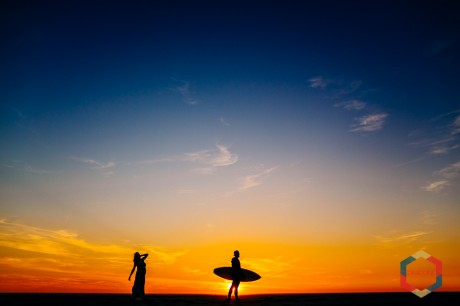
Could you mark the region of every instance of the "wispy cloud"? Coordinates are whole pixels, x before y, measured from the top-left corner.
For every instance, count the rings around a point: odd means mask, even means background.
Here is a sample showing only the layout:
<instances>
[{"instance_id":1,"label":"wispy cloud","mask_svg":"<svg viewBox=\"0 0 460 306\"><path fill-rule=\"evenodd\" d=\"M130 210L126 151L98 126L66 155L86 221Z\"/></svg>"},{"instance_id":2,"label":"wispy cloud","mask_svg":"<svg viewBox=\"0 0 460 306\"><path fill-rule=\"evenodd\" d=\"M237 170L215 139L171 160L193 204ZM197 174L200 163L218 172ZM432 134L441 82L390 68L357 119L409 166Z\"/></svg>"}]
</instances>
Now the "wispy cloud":
<instances>
[{"instance_id":1,"label":"wispy cloud","mask_svg":"<svg viewBox=\"0 0 460 306\"><path fill-rule=\"evenodd\" d=\"M451 151L456 149L460 147L460 145L452 145L450 146L434 146L430 148L430 154L435 155L440 155L447 154Z\"/></svg>"},{"instance_id":2,"label":"wispy cloud","mask_svg":"<svg viewBox=\"0 0 460 306\"><path fill-rule=\"evenodd\" d=\"M327 80L320 76L316 76L318 77L314 77L308 80L309 84L309 86L313 88L324 89L334 81L330 80Z\"/></svg>"},{"instance_id":3,"label":"wispy cloud","mask_svg":"<svg viewBox=\"0 0 460 306\"><path fill-rule=\"evenodd\" d=\"M361 99L365 94L376 91L374 89L370 90L361 90L363 82L360 80L347 81L342 79L335 80L331 79L325 79L320 76L308 79L310 87L323 90L327 93L328 99L336 102L332 105L335 107L351 111L361 111L370 108L368 103L362 101ZM351 132L374 132L382 129L388 114L380 111L374 110L374 114L368 111L368 114L355 119L356 123L352 125Z\"/></svg>"},{"instance_id":4,"label":"wispy cloud","mask_svg":"<svg viewBox=\"0 0 460 306\"><path fill-rule=\"evenodd\" d=\"M221 125L226 126L230 126L230 123L225 119L227 118L221 117L220 116L219 121L221 124Z\"/></svg>"},{"instance_id":5,"label":"wispy cloud","mask_svg":"<svg viewBox=\"0 0 460 306\"><path fill-rule=\"evenodd\" d=\"M355 124L353 129L350 131L355 132L372 132L380 130L383 128L385 121L388 115L384 113L380 113L378 114L366 115L356 119L357 123Z\"/></svg>"},{"instance_id":6,"label":"wispy cloud","mask_svg":"<svg viewBox=\"0 0 460 306\"><path fill-rule=\"evenodd\" d=\"M409 145L416 147L426 148L431 155L445 155L450 153L460 147L459 134L460 136L460 109L459 109L439 115L429 120L430 126L426 127L422 130L412 132L409 136L413 138L418 136L418 139L409 143Z\"/></svg>"},{"instance_id":7,"label":"wispy cloud","mask_svg":"<svg viewBox=\"0 0 460 306\"><path fill-rule=\"evenodd\" d=\"M366 103L358 100L350 100L352 101L347 101L339 103L334 104L335 107L340 107L349 110L361 110L365 108L366 107Z\"/></svg>"},{"instance_id":8,"label":"wispy cloud","mask_svg":"<svg viewBox=\"0 0 460 306\"><path fill-rule=\"evenodd\" d=\"M218 167L222 167L231 165L235 164L238 160L238 155L230 151L229 147L220 144L216 144L216 149L212 150L204 150L190 153L186 153L182 160L195 163L201 164L206 166L194 170L194 172L205 174L211 173Z\"/></svg>"},{"instance_id":9,"label":"wispy cloud","mask_svg":"<svg viewBox=\"0 0 460 306\"><path fill-rule=\"evenodd\" d=\"M452 179L456 178L460 176L460 161L455 163L454 163L444 168L439 171L439 175L447 179Z\"/></svg>"},{"instance_id":10,"label":"wispy cloud","mask_svg":"<svg viewBox=\"0 0 460 306\"><path fill-rule=\"evenodd\" d=\"M401 233L397 231L392 231L394 232L381 236L383 235L374 236L378 241L380 245L388 245L405 244L409 244L416 241L429 234L429 232L421 231L417 231L406 233Z\"/></svg>"},{"instance_id":11,"label":"wispy cloud","mask_svg":"<svg viewBox=\"0 0 460 306\"><path fill-rule=\"evenodd\" d=\"M326 90L327 88L327 92L331 94L334 99L343 99L348 96L348 97L352 94L356 92L361 86L363 82L359 80L348 81L341 79L333 79L325 78L321 76L316 76L308 80L309 87L317 89Z\"/></svg>"},{"instance_id":12,"label":"wispy cloud","mask_svg":"<svg viewBox=\"0 0 460 306\"><path fill-rule=\"evenodd\" d=\"M134 253L131 246L115 244L98 244L89 242L79 237L78 233L64 229L55 230L18 223L10 222L5 219L0 219L0 246L18 250L32 252L41 256L53 256L57 256L66 257L75 261L75 264L84 264L91 253L91 260L98 259L103 259L113 263L122 263L124 266L127 260L126 255L130 256ZM146 245L138 245L138 249L154 254L155 259L165 264L173 264L178 258L188 252L184 250L177 250L173 251L159 246L153 247Z\"/></svg>"},{"instance_id":13,"label":"wispy cloud","mask_svg":"<svg viewBox=\"0 0 460 306\"><path fill-rule=\"evenodd\" d=\"M430 225L434 225L438 223L438 221L437 220L440 214L439 213L435 213L429 210L425 210L420 212L421 216L421 219L424 224Z\"/></svg>"},{"instance_id":14,"label":"wispy cloud","mask_svg":"<svg viewBox=\"0 0 460 306\"><path fill-rule=\"evenodd\" d=\"M457 116L452 124L452 132L451 130L452 135L455 135L460 133L460 115L458 116Z\"/></svg>"},{"instance_id":15,"label":"wispy cloud","mask_svg":"<svg viewBox=\"0 0 460 306\"><path fill-rule=\"evenodd\" d=\"M177 92L182 96L184 101L186 104L194 106L199 104L197 100L193 97L193 94L190 89L190 83L187 81L178 81L182 84L177 86L176 86L173 90Z\"/></svg>"},{"instance_id":16,"label":"wispy cloud","mask_svg":"<svg viewBox=\"0 0 460 306\"><path fill-rule=\"evenodd\" d=\"M271 278L276 278L285 276L288 271L293 268L298 260L294 259L287 261L280 257L274 258L245 258L245 265L249 268L253 270L258 271L261 275L265 275Z\"/></svg>"},{"instance_id":17,"label":"wispy cloud","mask_svg":"<svg viewBox=\"0 0 460 306\"><path fill-rule=\"evenodd\" d=\"M447 187L451 185L453 180L460 177L460 161L447 166L436 172L437 179L433 181L421 188L429 192L436 192L444 190Z\"/></svg>"},{"instance_id":18,"label":"wispy cloud","mask_svg":"<svg viewBox=\"0 0 460 306\"><path fill-rule=\"evenodd\" d=\"M434 155L442 155L447 154L456 149L460 148L460 144L456 144L456 137L448 134L441 133L440 135L434 135L424 136L428 138L410 142L409 145L415 147L426 148L429 154Z\"/></svg>"},{"instance_id":19,"label":"wispy cloud","mask_svg":"<svg viewBox=\"0 0 460 306\"><path fill-rule=\"evenodd\" d=\"M263 180L264 180L271 175L271 173L277 169L277 167L272 167L256 174L249 175L243 178L242 183L241 182L239 190L243 191L246 190L256 187L262 184Z\"/></svg>"},{"instance_id":20,"label":"wispy cloud","mask_svg":"<svg viewBox=\"0 0 460 306\"><path fill-rule=\"evenodd\" d=\"M6 162L5 162L1 165L4 167L21 171L36 174L54 174L62 172L62 171L51 170L40 168L35 167L30 165L25 162L17 160L11 160Z\"/></svg>"},{"instance_id":21,"label":"wispy cloud","mask_svg":"<svg viewBox=\"0 0 460 306\"><path fill-rule=\"evenodd\" d=\"M72 155L71 159L81 163L83 163L91 166L91 169L102 171L104 176L109 177L110 177L115 173L114 170L115 166L116 166L115 162L111 161L110 161L106 163L101 162L94 159L77 157L73 156Z\"/></svg>"},{"instance_id":22,"label":"wispy cloud","mask_svg":"<svg viewBox=\"0 0 460 306\"><path fill-rule=\"evenodd\" d=\"M429 192L441 191L442 190L449 185L449 182L446 180L440 180L442 181L437 181L429 183L421 188Z\"/></svg>"},{"instance_id":23,"label":"wispy cloud","mask_svg":"<svg viewBox=\"0 0 460 306\"><path fill-rule=\"evenodd\" d=\"M103 163L98 161L94 159L87 158L83 158L72 156L74 157L71 157L73 160L87 164L93 166L92 168L95 169L109 169L115 167L115 163L111 161L106 163Z\"/></svg>"},{"instance_id":24,"label":"wispy cloud","mask_svg":"<svg viewBox=\"0 0 460 306\"><path fill-rule=\"evenodd\" d=\"M53 230L36 227L18 223L9 222L3 218L0 222L1 231L0 232L0 246L3 246L21 250L41 253L51 255L70 255L75 254L76 248L88 251L92 251L100 253L118 253L123 252L123 248L119 246L109 245L93 245L79 238L76 233L63 229L57 230Z\"/></svg>"},{"instance_id":25,"label":"wispy cloud","mask_svg":"<svg viewBox=\"0 0 460 306\"><path fill-rule=\"evenodd\" d=\"M151 254L149 261L160 266L171 265L177 262L188 251L165 248L160 246L138 245L133 246L132 243L116 244L104 244L91 242L80 237L76 232L65 229L52 229L11 222L5 219L0 219L0 247L2 251L2 271L0 278L3 288L21 288L18 286L26 286L26 290L56 290L78 292L84 291L89 292L112 292L117 291L126 286L127 269L132 265L133 252L137 251ZM27 274L18 271L19 266Z\"/></svg>"},{"instance_id":26,"label":"wispy cloud","mask_svg":"<svg viewBox=\"0 0 460 306\"><path fill-rule=\"evenodd\" d=\"M180 257L188 253L186 252L188 251L175 251L173 252L161 247L152 248L150 247L143 247L150 253L151 253L163 263L165 264L169 264L170 265L175 263L178 259Z\"/></svg>"}]
</instances>

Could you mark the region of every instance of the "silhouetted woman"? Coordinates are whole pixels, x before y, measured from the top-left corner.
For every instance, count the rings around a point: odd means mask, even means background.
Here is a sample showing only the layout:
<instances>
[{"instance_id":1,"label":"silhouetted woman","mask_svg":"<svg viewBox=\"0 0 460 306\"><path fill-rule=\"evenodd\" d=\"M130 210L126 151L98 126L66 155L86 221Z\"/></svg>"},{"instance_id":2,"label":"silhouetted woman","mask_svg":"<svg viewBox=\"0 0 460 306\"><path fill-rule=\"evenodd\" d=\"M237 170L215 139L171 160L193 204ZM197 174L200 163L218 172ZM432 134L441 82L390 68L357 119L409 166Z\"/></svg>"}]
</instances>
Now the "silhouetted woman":
<instances>
[{"instance_id":1,"label":"silhouetted woman","mask_svg":"<svg viewBox=\"0 0 460 306\"><path fill-rule=\"evenodd\" d=\"M134 258L133 260L134 264L129 277L130 281L131 277L137 267L133 288L132 286L132 298L135 299L144 299L145 295L144 287L145 285L146 266L145 262L144 262L148 255L149 254L145 254L141 255L138 252L134 253Z\"/></svg>"}]
</instances>

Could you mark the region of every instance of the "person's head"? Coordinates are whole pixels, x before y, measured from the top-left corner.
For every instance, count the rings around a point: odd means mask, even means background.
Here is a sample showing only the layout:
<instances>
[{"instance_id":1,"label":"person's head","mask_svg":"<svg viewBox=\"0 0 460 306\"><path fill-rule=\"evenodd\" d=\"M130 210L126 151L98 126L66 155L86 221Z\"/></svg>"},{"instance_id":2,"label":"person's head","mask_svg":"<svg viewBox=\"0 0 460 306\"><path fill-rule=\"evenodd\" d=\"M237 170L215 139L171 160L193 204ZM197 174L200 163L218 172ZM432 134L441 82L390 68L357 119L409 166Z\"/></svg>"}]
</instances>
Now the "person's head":
<instances>
[{"instance_id":1,"label":"person's head","mask_svg":"<svg viewBox=\"0 0 460 306\"><path fill-rule=\"evenodd\" d=\"M135 262L139 261L141 257L140 258L140 253L136 252L134 253L134 257L133 261Z\"/></svg>"},{"instance_id":2,"label":"person's head","mask_svg":"<svg viewBox=\"0 0 460 306\"><path fill-rule=\"evenodd\" d=\"M238 258L240 255L239 251L237 250L234 251L234 256Z\"/></svg>"}]
</instances>

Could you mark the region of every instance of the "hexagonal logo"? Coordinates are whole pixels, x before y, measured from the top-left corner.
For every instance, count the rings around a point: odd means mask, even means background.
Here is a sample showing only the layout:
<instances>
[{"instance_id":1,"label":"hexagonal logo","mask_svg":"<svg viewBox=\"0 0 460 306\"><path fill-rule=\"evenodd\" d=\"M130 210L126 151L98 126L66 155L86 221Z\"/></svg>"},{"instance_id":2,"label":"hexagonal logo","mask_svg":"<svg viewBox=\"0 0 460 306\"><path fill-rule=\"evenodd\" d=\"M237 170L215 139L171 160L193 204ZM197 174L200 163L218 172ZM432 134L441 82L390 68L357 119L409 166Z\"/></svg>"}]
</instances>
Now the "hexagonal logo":
<instances>
[{"instance_id":1,"label":"hexagonal logo","mask_svg":"<svg viewBox=\"0 0 460 306\"><path fill-rule=\"evenodd\" d=\"M429 254L425 251L421 250L410 256L400 262L400 281L401 287L411 292L421 298L434 291L442 286L442 262ZM434 283L422 290L419 289L412 285L408 283L407 278L407 266L420 258L426 260L434 265L436 269L436 280Z\"/></svg>"}]
</instances>

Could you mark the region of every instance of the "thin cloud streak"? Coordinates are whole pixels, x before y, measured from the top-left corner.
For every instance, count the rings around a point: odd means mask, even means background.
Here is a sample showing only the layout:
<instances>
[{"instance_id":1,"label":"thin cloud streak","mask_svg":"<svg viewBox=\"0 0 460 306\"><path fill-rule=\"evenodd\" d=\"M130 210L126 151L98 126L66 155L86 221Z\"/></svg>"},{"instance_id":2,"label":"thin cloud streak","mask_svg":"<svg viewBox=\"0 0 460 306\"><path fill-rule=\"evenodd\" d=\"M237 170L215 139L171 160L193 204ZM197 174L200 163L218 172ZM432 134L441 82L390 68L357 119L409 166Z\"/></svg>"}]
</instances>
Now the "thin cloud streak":
<instances>
[{"instance_id":1,"label":"thin cloud streak","mask_svg":"<svg viewBox=\"0 0 460 306\"><path fill-rule=\"evenodd\" d=\"M26 172L36 174L55 174L60 173L63 171L58 171L45 169L41 168L37 168L26 163L18 160L11 160L6 162L1 166L8 168Z\"/></svg>"},{"instance_id":2,"label":"thin cloud streak","mask_svg":"<svg viewBox=\"0 0 460 306\"><path fill-rule=\"evenodd\" d=\"M184 157L183 156L183 161L201 164L205 165L205 167L194 169L193 172L205 174L213 173L216 168L220 167L229 166L237 163L239 158L238 155L230 151L230 150L227 146L216 144L216 150L204 150L190 153L186 153Z\"/></svg>"},{"instance_id":3,"label":"thin cloud streak","mask_svg":"<svg viewBox=\"0 0 460 306\"><path fill-rule=\"evenodd\" d=\"M221 117L219 118L219 122L220 122L222 126L230 126L230 123L225 119L227 118Z\"/></svg>"},{"instance_id":4,"label":"thin cloud streak","mask_svg":"<svg viewBox=\"0 0 460 306\"><path fill-rule=\"evenodd\" d=\"M246 176L240 186L239 190L244 191L261 185L263 180L265 180L271 173L277 169L277 167L273 167L256 174Z\"/></svg>"},{"instance_id":5,"label":"thin cloud streak","mask_svg":"<svg viewBox=\"0 0 460 306\"><path fill-rule=\"evenodd\" d=\"M187 81L181 81L183 85L177 86L173 89L180 94L183 98L185 103L192 106L195 106L199 104L197 100L194 98L190 89L190 83Z\"/></svg>"},{"instance_id":6,"label":"thin cloud streak","mask_svg":"<svg viewBox=\"0 0 460 306\"><path fill-rule=\"evenodd\" d=\"M385 121L388 115L384 113L379 113L381 114L366 115L361 117L355 120L358 122L355 126L356 127L351 130L353 132L372 132L380 130L383 128Z\"/></svg>"},{"instance_id":7,"label":"thin cloud streak","mask_svg":"<svg viewBox=\"0 0 460 306\"><path fill-rule=\"evenodd\" d=\"M353 100L344 102L338 103L337 103L333 106L343 108L347 110L361 110L365 108L366 107L366 103L358 100Z\"/></svg>"},{"instance_id":8,"label":"thin cloud streak","mask_svg":"<svg viewBox=\"0 0 460 306\"><path fill-rule=\"evenodd\" d=\"M326 89L326 87L332 83L332 81L331 80L327 80L319 76L309 79L308 81L310 85L309 86L313 88Z\"/></svg>"},{"instance_id":9,"label":"thin cloud streak","mask_svg":"<svg viewBox=\"0 0 460 306\"><path fill-rule=\"evenodd\" d=\"M449 165L441 170L437 171L436 175L438 179L422 187L425 191L432 192L436 192L441 191L448 187L448 186L452 185L452 181L460 176L460 161Z\"/></svg>"},{"instance_id":10,"label":"thin cloud streak","mask_svg":"<svg viewBox=\"0 0 460 306\"><path fill-rule=\"evenodd\" d=\"M406 245L421 239L423 237L429 234L429 232L423 231L413 231L415 232L403 233L403 234L395 232L383 236L381 235L375 236L373 237L377 239L379 245L384 246L393 246L401 244Z\"/></svg>"},{"instance_id":11,"label":"thin cloud streak","mask_svg":"<svg viewBox=\"0 0 460 306\"><path fill-rule=\"evenodd\" d=\"M452 124L452 129L451 134L454 135L455 135L460 133L460 116L457 116L457 117Z\"/></svg>"},{"instance_id":12,"label":"thin cloud streak","mask_svg":"<svg viewBox=\"0 0 460 306\"><path fill-rule=\"evenodd\" d=\"M78 234L64 229L56 230L52 230L18 223L10 222L5 219L0 219L0 246L18 250L32 252L41 256L62 256L71 258L83 264L85 256L91 253L92 258L97 259L105 258L112 262L119 262L124 264L126 261L126 254L132 254L132 247L128 246L113 244L109 244L105 245L92 243L80 238ZM151 251L160 262L167 264L171 264L175 262L177 258L187 253L185 250L173 252L158 246L154 248L143 245L137 248Z\"/></svg>"},{"instance_id":13,"label":"thin cloud streak","mask_svg":"<svg viewBox=\"0 0 460 306\"><path fill-rule=\"evenodd\" d=\"M98 161L94 159L86 158L82 158L73 156L71 159L80 162L93 166L92 169L109 169L115 167L115 163L111 161L106 163L103 163Z\"/></svg>"},{"instance_id":14,"label":"thin cloud streak","mask_svg":"<svg viewBox=\"0 0 460 306\"><path fill-rule=\"evenodd\" d=\"M440 191L447 187L449 184L450 183L446 180L440 180L442 181L438 181L432 182L421 188L429 192L433 192Z\"/></svg>"},{"instance_id":15,"label":"thin cloud streak","mask_svg":"<svg viewBox=\"0 0 460 306\"><path fill-rule=\"evenodd\" d=\"M460 110L455 110L448 113L442 114L429 120L429 122L436 122L437 126L426 128L424 133L422 135L423 139L416 141L412 141L409 145L418 147L427 148L431 155L446 155L459 148L460 146L458 135L460 134L460 115L458 115ZM453 118L452 118L454 114L456 116Z\"/></svg>"},{"instance_id":16,"label":"thin cloud streak","mask_svg":"<svg viewBox=\"0 0 460 306\"><path fill-rule=\"evenodd\" d=\"M459 161L444 168L439 171L439 174L443 177L447 179L452 179L456 178L460 176L460 161Z\"/></svg>"}]
</instances>

